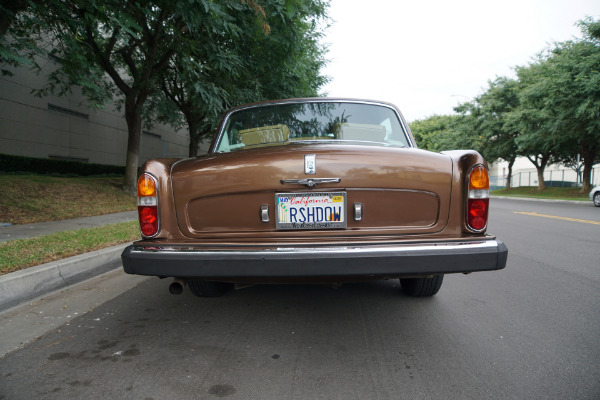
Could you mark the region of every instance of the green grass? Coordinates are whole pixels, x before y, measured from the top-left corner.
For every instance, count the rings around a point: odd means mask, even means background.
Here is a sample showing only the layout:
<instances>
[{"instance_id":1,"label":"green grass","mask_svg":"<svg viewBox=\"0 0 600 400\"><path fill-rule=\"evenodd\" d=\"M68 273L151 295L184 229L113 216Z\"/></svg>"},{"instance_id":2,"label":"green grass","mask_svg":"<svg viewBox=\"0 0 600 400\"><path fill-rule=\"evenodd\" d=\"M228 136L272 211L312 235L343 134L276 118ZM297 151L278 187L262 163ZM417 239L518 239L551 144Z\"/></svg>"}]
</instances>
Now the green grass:
<instances>
[{"instance_id":1,"label":"green grass","mask_svg":"<svg viewBox=\"0 0 600 400\"><path fill-rule=\"evenodd\" d=\"M0 243L0 275L37 265L65 258L119 244L133 241L139 239L140 235L137 221L131 221L101 227L56 233L34 238L16 240Z\"/></svg>"},{"instance_id":2,"label":"green grass","mask_svg":"<svg viewBox=\"0 0 600 400\"><path fill-rule=\"evenodd\" d=\"M575 187L566 188L558 187L549 187L542 191L538 191L537 185L536 187L522 187L512 188L508 190L504 189L496 190L491 192L492 195L497 196L526 197L530 198L553 199L568 200L585 201L589 201L588 193L581 193L581 188Z\"/></svg>"},{"instance_id":3,"label":"green grass","mask_svg":"<svg viewBox=\"0 0 600 400\"><path fill-rule=\"evenodd\" d=\"M123 177L57 177L41 175L0 175L0 221L15 224L23 224L67 219L136 210L136 198L121 189ZM8 241L0 244L0 275L18 270L122 243L139 239L140 235L137 220L102 227L62 232L33 238Z\"/></svg>"},{"instance_id":4,"label":"green grass","mask_svg":"<svg viewBox=\"0 0 600 400\"><path fill-rule=\"evenodd\" d=\"M56 177L40 175L0 175L0 222L5 222L13 224L23 224L75 218L135 210L136 204L136 197L126 193L121 188L123 177Z\"/></svg>"}]
</instances>

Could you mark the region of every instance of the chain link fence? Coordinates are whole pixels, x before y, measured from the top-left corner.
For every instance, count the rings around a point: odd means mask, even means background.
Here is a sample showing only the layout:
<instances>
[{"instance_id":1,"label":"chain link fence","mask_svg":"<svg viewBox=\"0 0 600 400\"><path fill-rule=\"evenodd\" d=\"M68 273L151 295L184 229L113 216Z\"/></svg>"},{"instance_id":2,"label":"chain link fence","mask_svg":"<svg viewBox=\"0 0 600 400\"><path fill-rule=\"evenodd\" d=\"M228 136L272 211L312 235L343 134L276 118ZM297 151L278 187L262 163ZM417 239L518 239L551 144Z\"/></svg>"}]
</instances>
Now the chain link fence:
<instances>
[{"instance_id":1,"label":"chain link fence","mask_svg":"<svg viewBox=\"0 0 600 400\"><path fill-rule=\"evenodd\" d=\"M547 187L576 187L582 185L582 173L578 175L575 170L564 169L560 170L546 170L544 173L544 182ZM536 170L528 170L526 171L517 171L513 173L511 180L511 187L534 186L538 186L538 175ZM506 177L500 176L490 176L490 190L502 189L506 187ZM591 186L600 186L600 166L596 166L592 169L591 178Z\"/></svg>"}]
</instances>

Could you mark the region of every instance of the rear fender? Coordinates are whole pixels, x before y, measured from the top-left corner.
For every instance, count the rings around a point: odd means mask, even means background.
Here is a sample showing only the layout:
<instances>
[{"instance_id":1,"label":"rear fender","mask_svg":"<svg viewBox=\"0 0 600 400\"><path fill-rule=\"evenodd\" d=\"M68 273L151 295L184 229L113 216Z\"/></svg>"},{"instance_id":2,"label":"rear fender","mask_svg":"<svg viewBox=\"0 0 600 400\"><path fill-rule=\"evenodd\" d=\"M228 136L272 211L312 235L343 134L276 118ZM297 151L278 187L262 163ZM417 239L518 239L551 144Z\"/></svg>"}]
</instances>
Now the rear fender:
<instances>
[{"instance_id":1,"label":"rear fender","mask_svg":"<svg viewBox=\"0 0 600 400\"><path fill-rule=\"evenodd\" d=\"M481 164L488 170L488 165L486 161L477 151L471 150L453 150L451 151L444 151L440 153L447 155L452 159L453 169L452 196L451 204L453 209L448 224L448 233L457 235L467 233L472 234L473 232L466 227L466 205L468 189L468 176L469 172L473 166ZM485 230L477 234L478 235L484 234Z\"/></svg>"},{"instance_id":2,"label":"rear fender","mask_svg":"<svg viewBox=\"0 0 600 400\"><path fill-rule=\"evenodd\" d=\"M180 236L181 234L176 223L176 218L173 211L174 207L170 175L170 171L173 164L181 159L153 159L146 162L140 169L140 173L148 173L155 177L157 181L158 203L158 213L160 222L159 225L160 229L154 237L156 240L173 238L173 232Z\"/></svg>"}]
</instances>

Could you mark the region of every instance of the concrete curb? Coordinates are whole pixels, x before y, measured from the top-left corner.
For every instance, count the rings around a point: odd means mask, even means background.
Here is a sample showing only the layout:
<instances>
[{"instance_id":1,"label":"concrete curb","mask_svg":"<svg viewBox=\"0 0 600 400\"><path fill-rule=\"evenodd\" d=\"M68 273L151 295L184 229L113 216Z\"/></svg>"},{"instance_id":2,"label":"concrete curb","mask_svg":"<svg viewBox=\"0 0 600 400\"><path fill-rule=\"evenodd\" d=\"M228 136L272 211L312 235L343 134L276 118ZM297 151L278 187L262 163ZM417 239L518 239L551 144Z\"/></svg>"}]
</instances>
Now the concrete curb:
<instances>
[{"instance_id":1,"label":"concrete curb","mask_svg":"<svg viewBox=\"0 0 600 400\"><path fill-rule=\"evenodd\" d=\"M0 311L3 311L33 299L115 269L121 266L121 252L131 243L126 243L60 260L0 276Z\"/></svg>"}]
</instances>

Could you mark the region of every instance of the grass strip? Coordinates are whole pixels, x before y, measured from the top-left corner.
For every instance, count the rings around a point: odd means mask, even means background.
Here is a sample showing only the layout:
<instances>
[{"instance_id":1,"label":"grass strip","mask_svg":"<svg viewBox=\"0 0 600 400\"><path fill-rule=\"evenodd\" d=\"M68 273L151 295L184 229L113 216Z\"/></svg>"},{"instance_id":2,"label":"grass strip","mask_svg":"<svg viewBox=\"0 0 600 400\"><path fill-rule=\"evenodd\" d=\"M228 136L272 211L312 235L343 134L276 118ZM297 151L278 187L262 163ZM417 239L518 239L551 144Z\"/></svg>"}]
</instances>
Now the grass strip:
<instances>
[{"instance_id":1,"label":"grass strip","mask_svg":"<svg viewBox=\"0 0 600 400\"><path fill-rule=\"evenodd\" d=\"M128 211L136 209L136 197L126 193L121 189L122 177L57 177L38 175L0 175L0 222L16 224L23 224L68 219Z\"/></svg>"},{"instance_id":2,"label":"grass strip","mask_svg":"<svg viewBox=\"0 0 600 400\"><path fill-rule=\"evenodd\" d=\"M0 275L65 258L119 244L133 241L140 238L139 227L137 221L130 221L101 227L61 232L28 239L21 239L0 243Z\"/></svg>"},{"instance_id":3,"label":"grass strip","mask_svg":"<svg viewBox=\"0 0 600 400\"><path fill-rule=\"evenodd\" d=\"M508 190L504 189L495 190L491 192L492 195L497 196L523 197L534 198L564 200L589 201L588 193L582 193L580 187L548 187L540 192L536 186L534 187L522 187L512 188Z\"/></svg>"}]
</instances>

